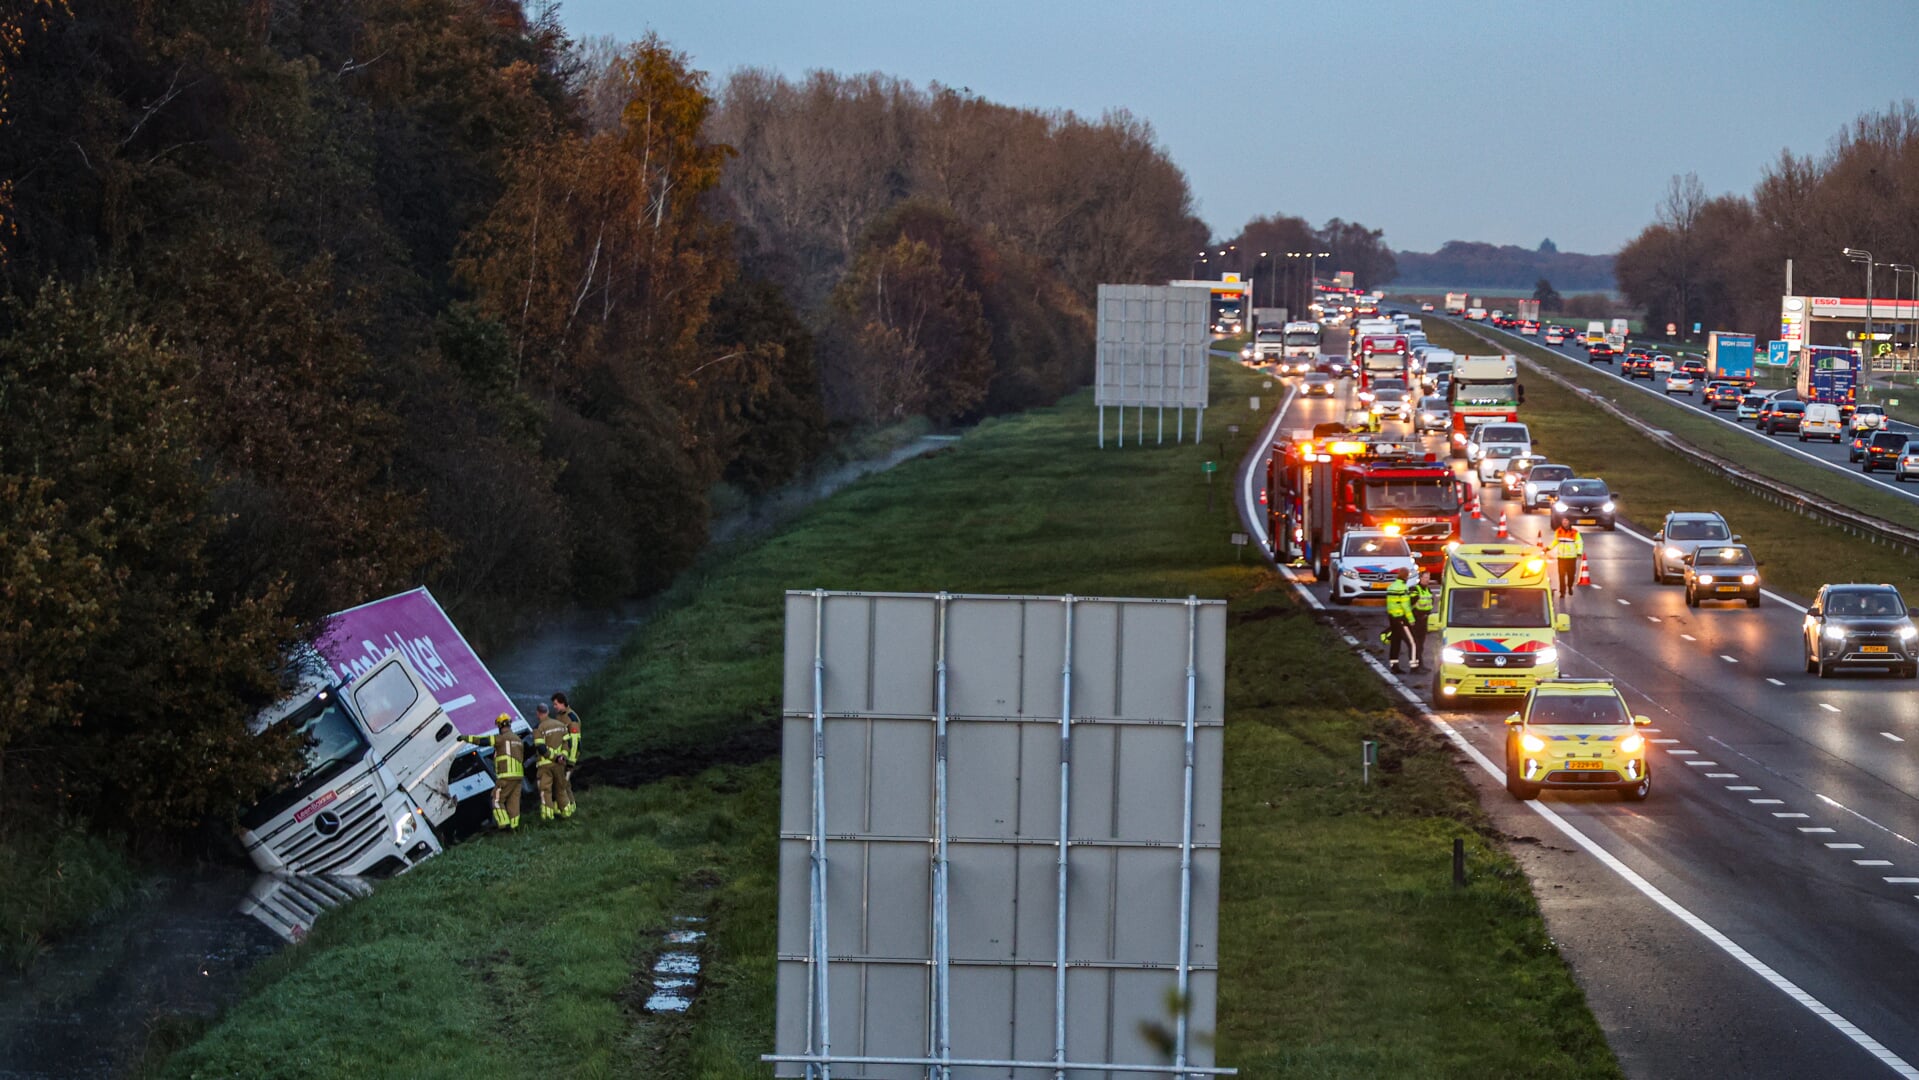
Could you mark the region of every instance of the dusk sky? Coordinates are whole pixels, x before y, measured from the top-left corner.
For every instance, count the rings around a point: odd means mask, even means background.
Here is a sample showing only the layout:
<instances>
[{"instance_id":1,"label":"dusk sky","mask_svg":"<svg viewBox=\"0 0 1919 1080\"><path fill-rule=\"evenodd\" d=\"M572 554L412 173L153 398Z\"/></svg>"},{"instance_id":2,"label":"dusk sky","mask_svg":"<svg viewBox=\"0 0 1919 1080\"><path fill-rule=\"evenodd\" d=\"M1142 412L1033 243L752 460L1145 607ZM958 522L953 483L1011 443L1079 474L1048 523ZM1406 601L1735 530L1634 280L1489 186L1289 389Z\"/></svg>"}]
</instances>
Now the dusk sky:
<instances>
[{"instance_id":1,"label":"dusk sky","mask_svg":"<svg viewBox=\"0 0 1919 1080\"><path fill-rule=\"evenodd\" d=\"M1646 223L1672 174L1695 170L1710 193L1746 192L1782 149L1817 154L1856 115L1919 95L1919 2L1879 0L1838 5L1801 2L1444 3L1384 0L1362 5L973 2L965 4L708 0L666 5L617 0L563 0L561 15L573 34L636 38L651 28L720 81L737 67L761 66L795 77L809 70L872 71L965 88L996 102L1093 114L1120 107L1148 120L1193 184L1198 213L1222 236L1263 212L1295 213L1317 225L1333 215L1381 228L1395 249L1431 250L1450 238L1534 246L1548 236L1563 250L1611 253Z\"/></svg>"}]
</instances>

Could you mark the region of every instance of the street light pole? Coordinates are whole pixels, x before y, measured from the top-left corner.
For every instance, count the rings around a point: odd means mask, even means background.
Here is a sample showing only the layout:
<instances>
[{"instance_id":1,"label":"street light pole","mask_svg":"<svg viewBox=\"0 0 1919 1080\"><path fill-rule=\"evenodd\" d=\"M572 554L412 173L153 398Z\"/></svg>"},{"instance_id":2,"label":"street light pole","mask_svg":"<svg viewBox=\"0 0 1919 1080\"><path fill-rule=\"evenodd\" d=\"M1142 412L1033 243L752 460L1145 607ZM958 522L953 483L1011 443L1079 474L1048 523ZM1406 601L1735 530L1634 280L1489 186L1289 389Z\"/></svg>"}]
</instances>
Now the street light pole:
<instances>
[{"instance_id":1,"label":"street light pole","mask_svg":"<svg viewBox=\"0 0 1919 1080\"><path fill-rule=\"evenodd\" d=\"M1919 302L1919 272L1913 265L1893 263L1888 265L1895 275L1895 308L1893 340L1892 344L1896 354L1898 344L1897 339L1902 322L1899 316L1901 312L1899 305L1899 283L1902 275L1910 275L1913 279L1913 284L1910 290L1912 294L1905 312L1908 316L1912 316L1911 306ZM1919 320L1914 320L1911 324L1912 335L1915 341L1909 344L1905 359L1909 370L1919 371L1919 367L1914 366L1915 351L1919 351Z\"/></svg>"},{"instance_id":2,"label":"street light pole","mask_svg":"<svg viewBox=\"0 0 1919 1080\"><path fill-rule=\"evenodd\" d=\"M1871 356L1871 346L1873 334L1872 309L1873 295L1873 257L1869 251L1848 247L1842 250L1842 254L1851 261L1864 262L1866 269L1866 288L1865 345L1861 348L1862 368L1868 364Z\"/></svg>"}]
</instances>

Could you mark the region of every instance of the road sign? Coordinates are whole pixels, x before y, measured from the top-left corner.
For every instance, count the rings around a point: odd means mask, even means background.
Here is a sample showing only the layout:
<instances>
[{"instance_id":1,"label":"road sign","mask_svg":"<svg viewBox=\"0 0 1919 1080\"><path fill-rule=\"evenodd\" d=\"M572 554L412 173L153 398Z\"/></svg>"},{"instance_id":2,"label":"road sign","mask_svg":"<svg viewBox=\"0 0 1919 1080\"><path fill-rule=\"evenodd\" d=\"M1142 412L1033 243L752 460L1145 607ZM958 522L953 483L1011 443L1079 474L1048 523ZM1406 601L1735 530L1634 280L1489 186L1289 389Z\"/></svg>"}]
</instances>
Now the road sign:
<instances>
[{"instance_id":1,"label":"road sign","mask_svg":"<svg viewBox=\"0 0 1919 1080\"><path fill-rule=\"evenodd\" d=\"M1696 334L1701 332L1702 324L1698 322L1695 322L1692 327L1692 332Z\"/></svg>"},{"instance_id":2,"label":"road sign","mask_svg":"<svg viewBox=\"0 0 1919 1080\"><path fill-rule=\"evenodd\" d=\"M1666 332L1669 337L1675 335L1677 331L1677 325L1669 321L1666 325Z\"/></svg>"},{"instance_id":3,"label":"road sign","mask_svg":"<svg viewBox=\"0 0 1919 1080\"><path fill-rule=\"evenodd\" d=\"M1248 534L1241 532L1236 532L1231 534L1231 543L1236 546L1244 546L1248 544L1249 540Z\"/></svg>"},{"instance_id":4,"label":"road sign","mask_svg":"<svg viewBox=\"0 0 1919 1080\"><path fill-rule=\"evenodd\" d=\"M1787 366L1790 362L1790 356L1789 343L1782 340L1774 340L1767 343L1767 350L1766 361L1769 366Z\"/></svg>"},{"instance_id":5,"label":"road sign","mask_svg":"<svg viewBox=\"0 0 1919 1080\"><path fill-rule=\"evenodd\" d=\"M1249 399L1249 409L1257 412L1260 407L1260 398L1257 396L1251 396Z\"/></svg>"},{"instance_id":6,"label":"road sign","mask_svg":"<svg viewBox=\"0 0 1919 1080\"><path fill-rule=\"evenodd\" d=\"M1202 472L1209 474L1217 472L1218 468L1217 462L1209 460L1202 463Z\"/></svg>"}]
</instances>

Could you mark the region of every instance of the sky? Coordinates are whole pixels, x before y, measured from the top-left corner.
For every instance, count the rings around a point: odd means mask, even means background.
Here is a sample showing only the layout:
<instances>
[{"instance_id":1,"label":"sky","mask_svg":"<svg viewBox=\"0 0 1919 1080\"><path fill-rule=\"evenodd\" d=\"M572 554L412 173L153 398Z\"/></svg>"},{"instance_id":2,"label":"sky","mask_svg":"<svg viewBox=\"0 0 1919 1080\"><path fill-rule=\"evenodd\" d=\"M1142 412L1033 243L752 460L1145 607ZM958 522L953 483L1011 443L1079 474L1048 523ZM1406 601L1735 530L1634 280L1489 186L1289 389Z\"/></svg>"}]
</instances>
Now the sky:
<instances>
[{"instance_id":1,"label":"sky","mask_svg":"<svg viewBox=\"0 0 1919 1080\"><path fill-rule=\"evenodd\" d=\"M1532 247L1549 237L1564 251L1612 253L1648 222L1672 175L1696 171L1709 193L1747 192L1782 150L1817 155L1853 117L1919 95L1919 4L1911 0L1856 0L1843 4L1773 0L1446 2L1442 0L1373 0L1360 4L1078 2L782 0L561 0L561 17L574 35L635 39L651 29L719 81L740 67L765 67L793 77L815 69L885 74L960 87L1000 103L1092 115L1122 108L1146 120L1193 185L1197 213L1222 237L1263 213L1292 213L1317 225L1334 216L1382 229L1394 249L1428 251L1453 238Z\"/></svg>"}]
</instances>

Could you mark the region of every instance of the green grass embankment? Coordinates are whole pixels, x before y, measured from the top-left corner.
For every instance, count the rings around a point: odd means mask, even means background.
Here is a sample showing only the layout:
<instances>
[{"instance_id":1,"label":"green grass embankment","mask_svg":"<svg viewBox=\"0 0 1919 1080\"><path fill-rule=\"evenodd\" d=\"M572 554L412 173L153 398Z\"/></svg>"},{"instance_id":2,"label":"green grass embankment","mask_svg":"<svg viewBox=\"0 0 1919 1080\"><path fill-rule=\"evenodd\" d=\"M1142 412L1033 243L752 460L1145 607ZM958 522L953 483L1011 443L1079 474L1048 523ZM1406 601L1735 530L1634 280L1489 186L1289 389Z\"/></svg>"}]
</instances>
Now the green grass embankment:
<instances>
[{"instance_id":1,"label":"green grass embankment","mask_svg":"<svg viewBox=\"0 0 1919 1080\"><path fill-rule=\"evenodd\" d=\"M1919 572L1910 556L1804 517L1733 486L1715 473L1642 437L1638 428L1617 419L1546 379L1524 377L1527 397L1520 413L1532 430L1541 455L1576 468L1580 475L1602 477L1616 496L1622 516L1649 532L1657 529L1668 511L1720 511L1756 554L1765 582L1775 589L1810 597L1824 583L1849 579L1897 583L1908 596L1919 595ZM1919 525L1919 512L1892 495L1761 445L1706 418L1685 415L1688 410L1609 384L1606 378L1563 358L1547 362L1580 385L1596 389L1651 427L1662 428L1759 472L1902 523ZM1460 350L1488 347L1443 323L1434 343ZM1502 507L1494 500L1485 509L1496 516Z\"/></svg>"},{"instance_id":2,"label":"green grass embankment","mask_svg":"<svg viewBox=\"0 0 1919 1080\"><path fill-rule=\"evenodd\" d=\"M97 836L78 824L41 820L14 821L12 833L0 840L0 864L8 868L0 880L0 968L26 972L43 956L49 942L129 903L140 895L142 876L117 838Z\"/></svg>"},{"instance_id":3,"label":"green grass embankment","mask_svg":"<svg viewBox=\"0 0 1919 1080\"><path fill-rule=\"evenodd\" d=\"M1527 881L1490 836L1471 789L1431 729L1400 714L1367 669L1253 557L1232 548L1231 470L1280 393L1232 362L1218 362L1204 445L1097 449L1090 396L981 425L956 446L851 486L761 542L706 561L611 667L579 695L595 752L650 760L773 733L779 711L783 593L788 588L1229 597L1219 1056L1249 1076L1618 1076L1611 1054L1543 925ZM171 1075L475 1075L542 1066L575 1076L764 1077L773 1028L778 763L768 758L627 790L590 790L575 821L466 843L319 924L309 941L270 964L245 1000L170 1064ZM647 968L674 914L706 916L705 979L696 1006L682 1018L641 1013ZM1466 837L1473 880L1464 890L1450 885L1450 842ZM1382 763L1370 787L1358 783L1360 740L1382 741ZM1201 462L1221 464L1208 495Z\"/></svg>"}]
</instances>

